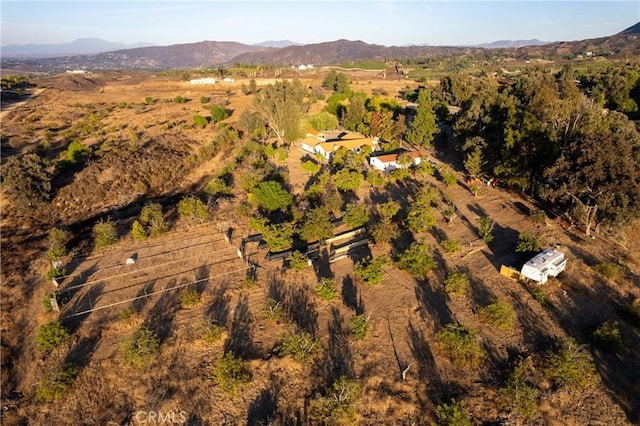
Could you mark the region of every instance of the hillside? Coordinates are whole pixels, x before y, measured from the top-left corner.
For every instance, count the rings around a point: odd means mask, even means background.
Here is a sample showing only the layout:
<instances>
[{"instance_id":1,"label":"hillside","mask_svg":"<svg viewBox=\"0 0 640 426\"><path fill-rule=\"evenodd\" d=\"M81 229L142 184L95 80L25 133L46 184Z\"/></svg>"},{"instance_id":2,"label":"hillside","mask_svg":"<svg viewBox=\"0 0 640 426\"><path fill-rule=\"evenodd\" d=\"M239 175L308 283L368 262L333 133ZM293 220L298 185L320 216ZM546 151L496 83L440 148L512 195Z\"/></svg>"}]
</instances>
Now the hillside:
<instances>
[{"instance_id":1,"label":"hillside","mask_svg":"<svg viewBox=\"0 0 640 426\"><path fill-rule=\"evenodd\" d=\"M559 59L579 56L606 56L617 57L640 54L640 40L637 24L616 35L588 40L544 44L535 40L524 41L527 47L519 47L522 42L499 42L473 47L433 46L385 46L366 43L362 41L343 40L303 45L292 45L288 40L250 46L235 42L206 41L194 43L136 48L97 54L51 58L25 59L2 56L2 69L15 72L58 72L71 69L108 70L139 69L152 70L228 66L236 63L287 66L304 64L327 65L364 60L375 60L379 61L440 56L470 56L485 57L488 48L492 55L511 56L524 60L543 57Z\"/></svg>"}]
</instances>

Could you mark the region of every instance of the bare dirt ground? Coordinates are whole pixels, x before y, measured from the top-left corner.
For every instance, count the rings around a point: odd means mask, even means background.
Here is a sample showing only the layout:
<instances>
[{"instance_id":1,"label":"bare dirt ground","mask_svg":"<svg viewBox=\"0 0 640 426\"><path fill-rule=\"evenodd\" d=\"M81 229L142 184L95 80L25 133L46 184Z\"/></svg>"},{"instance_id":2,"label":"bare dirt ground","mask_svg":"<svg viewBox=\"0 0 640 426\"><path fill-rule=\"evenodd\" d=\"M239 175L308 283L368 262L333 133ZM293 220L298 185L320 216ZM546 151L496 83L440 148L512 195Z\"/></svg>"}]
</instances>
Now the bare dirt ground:
<instances>
[{"instance_id":1,"label":"bare dirt ground","mask_svg":"<svg viewBox=\"0 0 640 426\"><path fill-rule=\"evenodd\" d=\"M227 121L232 124L253 99L240 93L241 80L225 85L193 87L186 82L145 73L118 73L44 80L45 90L27 103L17 106L3 117L3 155L18 155L44 146L52 159L68 144L64 133L96 113L103 129L82 142L106 153L58 185L51 210L27 219L13 214L3 199L2 244L2 424L135 424L138 411L185 412L190 424L302 424L310 399L327 385L328 378L343 374L356 378L363 392L356 406L358 425L431 424L435 406L453 397L463 401L476 424L494 424L506 418L496 403L496 391L517 360L542 353L556 337L571 336L588 345L591 332L605 320L618 320L625 339L625 350L615 355L590 347L602 384L575 392L556 391L542 381L538 414L527 424L564 425L630 424L638 422L640 402L640 333L620 316L620 307L640 296L638 254L605 239L591 239L550 219L538 226L527 217L534 202L504 189L483 186L475 198L458 175L459 183L449 188L434 177L427 178L458 207L459 217L449 225L440 213L434 231L415 236L433 245L440 267L425 280L418 280L390 265L381 284L370 288L353 276L354 263L366 254L383 255L398 247L372 244L348 258L329 265L325 255L317 264L300 272L282 270L280 262L267 262L255 243L247 245L246 257L259 265L256 282L247 281L247 265L236 254L241 239L252 233L235 209L243 194L211 205L212 222L194 227L175 221L175 202L184 194L195 192L229 160L224 152L188 168L185 162L214 136L213 130L192 128L191 116L205 112L200 96L225 104L233 113ZM531 295L531 286L499 276L500 265L522 261L513 253L520 232L540 234L549 246L559 246L569 257L567 272L539 288L549 302L546 308ZM54 288L43 278L49 266L44 259L46 230L55 223L76 231L76 257L69 261L69 276L61 281L61 293L69 298L60 313L45 313L40 300ZM486 356L480 368L473 370L455 368L435 344L435 333L453 321L478 330ZM214 361L231 348L249 360L252 384L236 397L226 397L212 379ZM174 229L160 238L134 243L127 230L146 199L160 200ZM161 341L159 353L143 371L123 364L120 344L143 324L156 329ZM49 366L68 361L81 370L69 393L57 404L36 401L35 388ZM316 361L303 366L272 351L287 331L304 330L319 338L324 349ZM47 356L35 347L36 326L59 316L72 329L72 338ZM97 219L109 216L117 220L123 232L119 244L102 251L91 251L87 228ZM499 331L479 321L479 309L496 300L507 300L517 312L517 324L511 331ZM409 204L419 183L411 179L403 184L390 184L380 195L365 183L356 196L371 206L384 195ZM446 296L443 281L451 270L466 271L472 279L471 294L462 300ZM413 82L380 80L365 72L353 76L353 89L369 91L382 87L392 96ZM294 193L301 193L308 178L300 165L305 153L293 145L285 162ZM632 268L627 277L609 281L591 268L603 260L624 262ZM340 296L333 302L321 301L312 289L319 277L334 276ZM370 318L370 330L363 342L349 339L348 319L363 312ZM487 245L478 238L477 218L488 215L496 221L495 240ZM264 307L267 296L282 302L288 319L269 320ZM200 337L206 321L225 327L219 340L209 345ZM185 288L202 291L200 303L186 309L179 302ZM439 244L445 237L457 239L463 246L459 253L446 255ZM431 159L437 163L452 161L449 149ZM126 321L118 317L129 306L138 312ZM190 98L184 105L165 101L178 96ZM226 243L222 234L233 227L232 242ZM158 100L152 105L142 104L146 96ZM318 85L319 79L309 78L304 84ZM258 79L259 87L272 80ZM124 262L133 256L133 266Z\"/></svg>"}]
</instances>

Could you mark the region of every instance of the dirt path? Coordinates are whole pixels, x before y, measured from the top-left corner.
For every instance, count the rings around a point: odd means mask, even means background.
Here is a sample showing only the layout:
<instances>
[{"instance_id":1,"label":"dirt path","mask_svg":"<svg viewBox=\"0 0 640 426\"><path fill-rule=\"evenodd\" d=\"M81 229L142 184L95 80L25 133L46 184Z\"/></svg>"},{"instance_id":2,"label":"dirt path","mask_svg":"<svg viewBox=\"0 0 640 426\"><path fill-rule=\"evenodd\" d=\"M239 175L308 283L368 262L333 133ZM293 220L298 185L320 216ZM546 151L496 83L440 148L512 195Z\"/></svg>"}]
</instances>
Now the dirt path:
<instances>
[{"instance_id":1,"label":"dirt path","mask_svg":"<svg viewBox=\"0 0 640 426\"><path fill-rule=\"evenodd\" d=\"M45 91L48 89L42 88L36 88L33 92L31 96L26 99L22 101L17 102L2 108L0 112L0 122L5 119L9 112L21 107L34 100Z\"/></svg>"}]
</instances>

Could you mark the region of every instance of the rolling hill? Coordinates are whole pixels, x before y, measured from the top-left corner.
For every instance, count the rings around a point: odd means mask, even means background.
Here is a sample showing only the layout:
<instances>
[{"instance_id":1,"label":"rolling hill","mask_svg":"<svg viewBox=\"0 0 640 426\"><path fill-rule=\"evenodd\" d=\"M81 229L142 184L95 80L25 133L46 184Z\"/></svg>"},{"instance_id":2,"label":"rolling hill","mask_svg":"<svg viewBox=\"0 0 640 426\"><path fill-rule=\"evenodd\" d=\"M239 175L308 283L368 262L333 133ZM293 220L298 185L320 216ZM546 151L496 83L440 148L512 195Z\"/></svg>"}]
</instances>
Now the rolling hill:
<instances>
[{"instance_id":1,"label":"rolling hill","mask_svg":"<svg viewBox=\"0 0 640 426\"><path fill-rule=\"evenodd\" d=\"M269 47L264 44L285 44L290 42L268 42L261 45L248 45L236 42L205 41L194 43L134 48L94 54L49 58L2 58L2 69L14 71L40 71L53 72L79 68L94 70L142 69L146 70L181 69L229 65L237 62L251 64L269 64L285 66L303 64L328 65L351 61L366 60L382 60L406 58L427 57L439 55L474 55L484 51L484 47L436 46L386 46L368 43L358 40L342 40L304 45L289 45L285 47ZM586 40L554 43L521 47L515 42L512 47L502 47L506 42L494 43L485 46L495 52L503 52L521 59L540 57L567 58L578 56L604 56L621 57L640 54L640 23L612 36Z\"/></svg>"}]
</instances>

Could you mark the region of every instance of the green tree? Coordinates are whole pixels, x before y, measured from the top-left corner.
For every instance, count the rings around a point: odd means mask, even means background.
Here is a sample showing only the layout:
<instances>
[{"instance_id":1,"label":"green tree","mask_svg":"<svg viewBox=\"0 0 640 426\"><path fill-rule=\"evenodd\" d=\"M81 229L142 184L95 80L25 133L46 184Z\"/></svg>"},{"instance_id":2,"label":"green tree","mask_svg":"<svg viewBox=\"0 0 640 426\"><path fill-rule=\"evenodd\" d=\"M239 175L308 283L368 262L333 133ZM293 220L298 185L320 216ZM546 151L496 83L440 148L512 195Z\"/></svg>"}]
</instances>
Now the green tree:
<instances>
[{"instance_id":1,"label":"green tree","mask_svg":"<svg viewBox=\"0 0 640 426\"><path fill-rule=\"evenodd\" d=\"M334 92L341 93L347 92L349 89L349 84L347 76L345 74L337 72L332 69L322 82L322 87L327 90L330 90Z\"/></svg>"},{"instance_id":2,"label":"green tree","mask_svg":"<svg viewBox=\"0 0 640 426\"><path fill-rule=\"evenodd\" d=\"M67 255L67 249L66 245L69 241L71 237L70 233L68 231L58 228L53 227L49 231L48 236L48 240L49 248L46 255L48 260L54 260L58 259Z\"/></svg>"},{"instance_id":3,"label":"green tree","mask_svg":"<svg viewBox=\"0 0 640 426\"><path fill-rule=\"evenodd\" d=\"M210 110L211 114L211 120L215 123L222 121L229 117L229 114L227 110L223 106L215 105L213 106L212 106Z\"/></svg>"},{"instance_id":4,"label":"green tree","mask_svg":"<svg viewBox=\"0 0 640 426\"><path fill-rule=\"evenodd\" d=\"M248 110L244 110L240 116L238 122L238 127L249 135L250 135L253 140L261 141L266 138L267 132L265 122L261 116L256 112Z\"/></svg>"},{"instance_id":5,"label":"green tree","mask_svg":"<svg viewBox=\"0 0 640 426\"><path fill-rule=\"evenodd\" d=\"M197 114L193 116L193 122L194 126L202 128L204 128L208 125L208 121L207 118L201 115L197 115Z\"/></svg>"},{"instance_id":6,"label":"green tree","mask_svg":"<svg viewBox=\"0 0 640 426\"><path fill-rule=\"evenodd\" d=\"M367 224L369 220L370 212L369 208L365 204L357 203L353 202L348 204L345 211L343 218L345 223L353 228L357 228L363 226Z\"/></svg>"},{"instance_id":7,"label":"green tree","mask_svg":"<svg viewBox=\"0 0 640 426\"><path fill-rule=\"evenodd\" d=\"M449 238L447 238L441 242L441 244L446 253L454 253L459 251L460 249L460 244L457 240Z\"/></svg>"},{"instance_id":8,"label":"green tree","mask_svg":"<svg viewBox=\"0 0 640 426\"><path fill-rule=\"evenodd\" d=\"M294 270L299 271L303 270L309 266L308 258L301 252L296 250L292 252L289 261L290 261L290 265Z\"/></svg>"},{"instance_id":9,"label":"green tree","mask_svg":"<svg viewBox=\"0 0 640 426\"><path fill-rule=\"evenodd\" d=\"M227 195L231 194L231 189L222 178L214 178L209 181L204 190L205 193L212 196L220 196Z\"/></svg>"},{"instance_id":10,"label":"green tree","mask_svg":"<svg viewBox=\"0 0 640 426\"><path fill-rule=\"evenodd\" d=\"M286 142L292 142L304 135L302 128L302 118L308 108L305 98L305 90L299 79L292 82L286 81L279 81L274 84L265 87L254 97L253 108L267 125L269 129L275 136L279 144Z\"/></svg>"},{"instance_id":11,"label":"green tree","mask_svg":"<svg viewBox=\"0 0 640 426\"><path fill-rule=\"evenodd\" d=\"M565 338L559 340L556 344L555 348L547 353L544 360L543 370L548 379L552 380L557 386L565 386L574 389L582 388L597 383L599 380L591 354L586 349L571 338Z\"/></svg>"},{"instance_id":12,"label":"green tree","mask_svg":"<svg viewBox=\"0 0 640 426\"><path fill-rule=\"evenodd\" d=\"M42 325L38 329L36 335L36 343L39 349L48 351L59 347L69 336L69 330L58 320L54 320Z\"/></svg>"},{"instance_id":13,"label":"green tree","mask_svg":"<svg viewBox=\"0 0 640 426\"><path fill-rule=\"evenodd\" d=\"M540 238L538 236L523 232L519 234L518 239L518 243L516 247L516 252L528 253L539 252L541 248Z\"/></svg>"},{"instance_id":14,"label":"green tree","mask_svg":"<svg viewBox=\"0 0 640 426\"><path fill-rule=\"evenodd\" d=\"M361 315L356 315L349 320L349 327L352 335L355 340L365 340L369 327L369 323L368 318L363 315L365 314L359 314Z\"/></svg>"},{"instance_id":15,"label":"green tree","mask_svg":"<svg viewBox=\"0 0 640 426\"><path fill-rule=\"evenodd\" d=\"M346 168L343 168L333 175L333 180L337 188L343 191L355 191L360 188L363 181L363 177L361 173L354 170L350 170Z\"/></svg>"},{"instance_id":16,"label":"green tree","mask_svg":"<svg viewBox=\"0 0 640 426\"><path fill-rule=\"evenodd\" d=\"M619 352L624 346L623 336L620 330L620 324L616 321L605 321L593 332L592 337L594 343L601 349L608 352Z\"/></svg>"},{"instance_id":17,"label":"green tree","mask_svg":"<svg viewBox=\"0 0 640 426\"><path fill-rule=\"evenodd\" d=\"M332 278L322 277L316 285L315 289L318 296L323 300L328 301L332 301L338 296L338 292L335 285L335 280Z\"/></svg>"},{"instance_id":18,"label":"green tree","mask_svg":"<svg viewBox=\"0 0 640 426\"><path fill-rule=\"evenodd\" d=\"M464 166L471 177L477 177L481 175L483 168L484 164L483 157L483 153L480 147L475 147L473 150L465 154Z\"/></svg>"},{"instance_id":19,"label":"green tree","mask_svg":"<svg viewBox=\"0 0 640 426\"><path fill-rule=\"evenodd\" d=\"M250 200L262 208L270 212L278 210L286 210L293 202L293 197L289 192L285 190L279 182L270 180L261 182L254 188L250 195Z\"/></svg>"},{"instance_id":20,"label":"green tree","mask_svg":"<svg viewBox=\"0 0 640 426\"><path fill-rule=\"evenodd\" d=\"M498 390L498 404L500 409L512 414L519 420L524 422L532 420L536 415L538 411L538 405L537 401L538 393L536 389L527 381L527 370L530 364L530 359L526 359L518 364L514 370L510 375L505 385Z\"/></svg>"},{"instance_id":21,"label":"green tree","mask_svg":"<svg viewBox=\"0 0 640 426\"><path fill-rule=\"evenodd\" d=\"M338 126L338 121L336 116L326 111L321 111L317 113L309 116L305 120L306 127L320 131L329 130L335 130Z\"/></svg>"},{"instance_id":22,"label":"green tree","mask_svg":"<svg viewBox=\"0 0 640 426\"><path fill-rule=\"evenodd\" d=\"M354 275L365 282L369 286L373 286L382 282L384 275L383 267L389 264L389 258L383 255L377 257L374 259L369 256L364 258L355 265L354 271Z\"/></svg>"},{"instance_id":23,"label":"green tree","mask_svg":"<svg viewBox=\"0 0 640 426\"><path fill-rule=\"evenodd\" d=\"M307 213L300 235L302 239L309 242L330 238L333 234L333 225L331 224L329 211L323 207L320 207L313 209Z\"/></svg>"},{"instance_id":24,"label":"green tree","mask_svg":"<svg viewBox=\"0 0 640 426\"><path fill-rule=\"evenodd\" d=\"M94 243L96 248L102 248L107 247L116 243L118 239L118 235L116 226L114 222L109 219L105 220L101 220L93 226L93 231Z\"/></svg>"},{"instance_id":25,"label":"green tree","mask_svg":"<svg viewBox=\"0 0 640 426\"><path fill-rule=\"evenodd\" d=\"M140 240L142 241L147 239L148 237L147 233L143 225L137 220L135 220L132 224L132 237L136 240Z\"/></svg>"},{"instance_id":26,"label":"green tree","mask_svg":"<svg viewBox=\"0 0 640 426\"><path fill-rule=\"evenodd\" d=\"M3 187L6 188L6 195L15 203L18 208L25 209L44 203L50 200L51 196L51 182L52 176L44 160L36 154L26 154L19 158L15 156L8 158L5 164L2 168L2 173Z\"/></svg>"},{"instance_id":27,"label":"green tree","mask_svg":"<svg viewBox=\"0 0 640 426\"><path fill-rule=\"evenodd\" d=\"M249 89L250 93L257 93L258 89L256 80L255 79L251 79L249 82Z\"/></svg>"},{"instance_id":28,"label":"green tree","mask_svg":"<svg viewBox=\"0 0 640 426\"><path fill-rule=\"evenodd\" d=\"M321 165L311 160L308 160L303 163L302 164L302 169L306 171L311 176L316 175L321 169Z\"/></svg>"},{"instance_id":29,"label":"green tree","mask_svg":"<svg viewBox=\"0 0 640 426\"><path fill-rule=\"evenodd\" d=\"M408 272L418 278L425 278L429 273L437 268L437 263L433 256L433 251L431 246L423 242L415 242L407 249L401 253L397 261L398 267Z\"/></svg>"},{"instance_id":30,"label":"green tree","mask_svg":"<svg viewBox=\"0 0 640 426\"><path fill-rule=\"evenodd\" d=\"M387 243L396 238L400 235L400 231L398 225L390 220L392 219L387 217L383 217L380 221L375 222L369 229L369 233L373 239L376 244L382 244Z\"/></svg>"},{"instance_id":31,"label":"green tree","mask_svg":"<svg viewBox=\"0 0 640 426\"><path fill-rule=\"evenodd\" d=\"M408 227L415 232L423 232L427 231L436 225L436 219L435 212L431 204L432 200L431 195L423 191L417 196L408 213L407 220Z\"/></svg>"},{"instance_id":32,"label":"green tree","mask_svg":"<svg viewBox=\"0 0 640 426\"><path fill-rule=\"evenodd\" d=\"M419 93L417 103L416 112L406 136L408 141L413 144L427 148L431 146L434 136L438 131L434 111L434 105L431 98L431 91L428 89L422 89Z\"/></svg>"},{"instance_id":33,"label":"green tree","mask_svg":"<svg viewBox=\"0 0 640 426\"><path fill-rule=\"evenodd\" d=\"M159 347L159 340L156 332L143 326L130 337L124 340L121 344L121 350L123 357L125 363L140 368L144 367L150 364L154 354L156 353Z\"/></svg>"},{"instance_id":34,"label":"green tree","mask_svg":"<svg viewBox=\"0 0 640 426\"><path fill-rule=\"evenodd\" d=\"M293 242L293 223L271 224L267 224L265 220L251 219L249 225L262 233L263 240L266 242L271 251L282 251L292 246Z\"/></svg>"},{"instance_id":35,"label":"green tree","mask_svg":"<svg viewBox=\"0 0 640 426\"><path fill-rule=\"evenodd\" d=\"M492 232L495 225L494 221L490 217L486 216L487 217L481 217L478 219L479 225L479 230L480 238L486 243L490 243L494 239Z\"/></svg>"},{"instance_id":36,"label":"green tree","mask_svg":"<svg viewBox=\"0 0 640 426\"><path fill-rule=\"evenodd\" d=\"M178 204L177 208L179 217L188 220L203 223L210 219L210 214L205 204L198 198L194 196L184 196Z\"/></svg>"},{"instance_id":37,"label":"green tree","mask_svg":"<svg viewBox=\"0 0 640 426\"><path fill-rule=\"evenodd\" d=\"M148 235L153 238L160 236L168 231L169 227L164 218L162 211L162 207L160 203L154 203L152 202L145 205L141 211L140 216L140 223L145 226Z\"/></svg>"}]
</instances>

